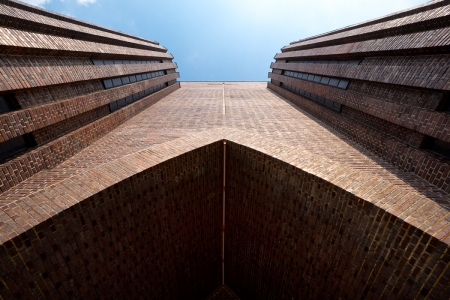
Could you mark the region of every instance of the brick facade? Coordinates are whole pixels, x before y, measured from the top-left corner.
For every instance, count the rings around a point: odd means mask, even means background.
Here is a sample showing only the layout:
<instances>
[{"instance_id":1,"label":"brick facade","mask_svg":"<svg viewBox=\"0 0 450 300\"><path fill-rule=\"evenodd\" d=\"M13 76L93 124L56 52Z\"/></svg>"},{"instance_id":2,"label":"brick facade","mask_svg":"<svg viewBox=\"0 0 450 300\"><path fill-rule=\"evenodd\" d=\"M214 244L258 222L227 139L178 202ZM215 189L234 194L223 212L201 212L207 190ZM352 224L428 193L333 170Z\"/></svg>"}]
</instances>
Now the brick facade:
<instances>
[{"instance_id":1,"label":"brick facade","mask_svg":"<svg viewBox=\"0 0 450 300\"><path fill-rule=\"evenodd\" d=\"M158 43L63 16L16 1L0 0L0 209L0 299L388 299L450 299L450 168L446 150L449 140L448 54L445 49L449 6L445 1L433 1L404 11L297 42L283 48L269 74L271 82L229 82L179 83L173 57Z\"/></svg>"},{"instance_id":2,"label":"brick facade","mask_svg":"<svg viewBox=\"0 0 450 300\"><path fill-rule=\"evenodd\" d=\"M268 74L271 81L268 87L307 111L403 171L417 174L446 193L450 192L450 85L449 81L450 71L450 57L447 53L448 41L446 37L450 31L448 20L449 5L444 1L432 1L406 11L295 42L282 48L282 53L275 55L276 62L271 64L272 72ZM347 80L349 85L344 89L309 81L290 75L290 71ZM341 105L339 113L296 93L297 89L329 100Z\"/></svg>"}]
</instances>

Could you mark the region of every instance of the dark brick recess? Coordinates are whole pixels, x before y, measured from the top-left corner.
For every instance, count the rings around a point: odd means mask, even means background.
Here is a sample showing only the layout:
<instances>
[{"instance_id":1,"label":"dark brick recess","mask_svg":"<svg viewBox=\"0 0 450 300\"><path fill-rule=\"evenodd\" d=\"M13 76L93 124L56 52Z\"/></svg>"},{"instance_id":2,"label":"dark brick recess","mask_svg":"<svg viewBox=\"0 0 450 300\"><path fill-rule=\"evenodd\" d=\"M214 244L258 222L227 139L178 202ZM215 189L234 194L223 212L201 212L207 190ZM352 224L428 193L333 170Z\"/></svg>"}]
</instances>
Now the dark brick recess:
<instances>
[{"instance_id":1,"label":"dark brick recess","mask_svg":"<svg viewBox=\"0 0 450 300\"><path fill-rule=\"evenodd\" d=\"M102 298L127 299L204 299L220 285L220 244L220 228L222 212L219 202L221 193L222 169L220 163L223 159L222 143L218 142L166 161L110 187L49 219L0 247L0 272L3 282L0 286L0 294L4 299L31 298L67 298L90 299Z\"/></svg>"}]
</instances>

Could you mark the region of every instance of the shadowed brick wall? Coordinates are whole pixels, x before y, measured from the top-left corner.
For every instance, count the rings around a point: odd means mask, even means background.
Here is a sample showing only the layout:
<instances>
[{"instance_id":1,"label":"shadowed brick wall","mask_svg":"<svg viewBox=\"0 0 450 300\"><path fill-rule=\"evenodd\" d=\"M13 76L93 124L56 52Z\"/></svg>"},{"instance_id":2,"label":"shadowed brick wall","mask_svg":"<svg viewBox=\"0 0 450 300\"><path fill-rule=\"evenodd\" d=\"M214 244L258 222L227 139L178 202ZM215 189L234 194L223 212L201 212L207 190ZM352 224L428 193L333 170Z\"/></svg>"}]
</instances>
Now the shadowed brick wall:
<instances>
[{"instance_id":1,"label":"shadowed brick wall","mask_svg":"<svg viewBox=\"0 0 450 300\"><path fill-rule=\"evenodd\" d=\"M221 193L223 150L221 142L216 142L164 162L137 174L88 198L7 242L0 249L0 269L2 281L0 292L3 299L36 298L69 299L206 299L221 283L220 232L222 218Z\"/></svg>"},{"instance_id":2,"label":"shadowed brick wall","mask_svg":"<svg viewBox=\"0 0 450 300\"><path fill-rule=\"evenodd\" d=\"M4 299L47 297L56 298L177 299L204 299L221 285L221 253L223 140L217 141L169 159L145 169L145 164L139 157L166 157L168 148L177 152L193 142L205 143L207 134L150 149L122 158L120 163L114 163L37 193L48 197L56 192L64 202L78 194L81 200L4 243L0 249L0 275L3 280L0 293ZM447 244L365 199L309 172L278 159L235 142L227 141L226 178L225 283L240 299L332 299L337 298L348 299L396 297L406 299L446 299L450 293L450 248ZM141 165L144 169L127 178L123 175ZM92 195L82 198L89 190L96 192ZM112 179L120 182L105 187ZM320 157L310 157L322 165ZM383 194L371 196L383 200ZM376 179L366 182L368 188ZM363 192L365 186L356 188ZM92 176L99 178L93 183Z\"/></svg>"},{"instance_id":3,"label":"shadowed brick wall","mask_svg":"<svg viewBox=\"0 0 450 300\"><path fill-rule=\"evenodd\" d=\"M450 6L447 1L437 0L380 18L291 43L281 49L282 53L276 54L269 77L268 87L301 108L342 133L404 172L413 172L446 193L450 192L450 87L448 79L450 75L450 57L448 53L449 41L446 37L450 32L448 11Z\"/></svg>"},{"instance_id":4,"label":"shadowed brick wall","mask_svg":"<svg viewBox=\"0 0 450 300\"><path fill-rule=\"evenodd\" d=\"M402 299L446 299L450 293L449 280L450 249L448 245L429 235L380 208L322 179L275 158L241 145L227 142L227 156L226 265L225 283L242 299L379 299L391 297Z\"/></svg>"}]
</instances>

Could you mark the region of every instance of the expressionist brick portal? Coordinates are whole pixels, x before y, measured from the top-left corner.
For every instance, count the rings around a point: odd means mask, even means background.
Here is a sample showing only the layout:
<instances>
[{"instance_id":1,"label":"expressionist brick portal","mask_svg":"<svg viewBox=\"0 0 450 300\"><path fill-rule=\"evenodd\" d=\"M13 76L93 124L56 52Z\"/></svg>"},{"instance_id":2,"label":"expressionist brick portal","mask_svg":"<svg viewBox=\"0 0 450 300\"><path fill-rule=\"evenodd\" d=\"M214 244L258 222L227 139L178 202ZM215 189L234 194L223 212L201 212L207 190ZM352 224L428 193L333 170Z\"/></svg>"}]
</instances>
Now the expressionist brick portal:
<instances>
[{"instance_id":1,"label":"expressionist brick portal","mask_svg":"<svg viewBox=\"0 0 450 300\"><path fill-rule=\"evenodd\" d=\"M270 82L177 82L177 67L167 49L155 42L94 25L15 1L0 1L0 299L450 299L450 110L449 1L431 1L417 7L285 45L271 65Z\"/></svg>"}]
</instances>

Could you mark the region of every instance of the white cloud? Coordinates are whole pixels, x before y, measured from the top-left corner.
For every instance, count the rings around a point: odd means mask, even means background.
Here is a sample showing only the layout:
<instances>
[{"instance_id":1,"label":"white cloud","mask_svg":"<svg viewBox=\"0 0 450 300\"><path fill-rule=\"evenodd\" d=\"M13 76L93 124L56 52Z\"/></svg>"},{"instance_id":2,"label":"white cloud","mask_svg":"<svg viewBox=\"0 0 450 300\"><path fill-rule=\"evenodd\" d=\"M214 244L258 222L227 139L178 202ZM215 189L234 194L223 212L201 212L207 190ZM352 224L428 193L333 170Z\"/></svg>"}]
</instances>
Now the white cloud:
<instances>
[{"instance_id":1,"label":"white cloud","mask_svg":"<svg viewBox=\"0 0 450 300\"><path fill-rule=\"evenodd\" d=\"M52 0L20 0L23 2L28 3L32 5L38 6L42 6L47 3L51 1Z\"/></svg>"},{"instance_id":2,"label":"white cloud","mask_svg":"<svg viewBox=\"0 0 450 300\"><path fill-rule=\"evenodd\" d=\"M77 3L83 5L88 6L86 5L92 4L96 2L96 0L77 0Z\"/></svg>"}]
</instances>

